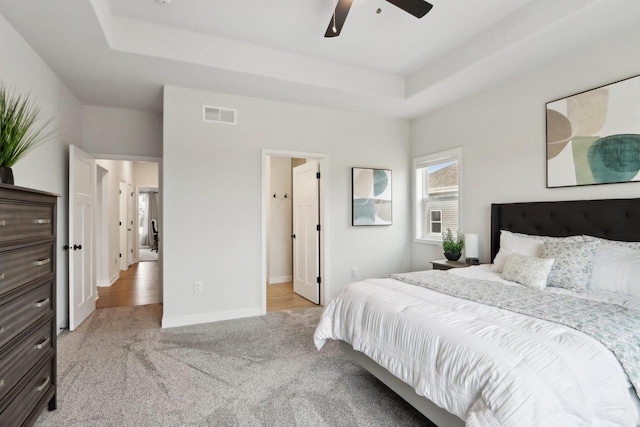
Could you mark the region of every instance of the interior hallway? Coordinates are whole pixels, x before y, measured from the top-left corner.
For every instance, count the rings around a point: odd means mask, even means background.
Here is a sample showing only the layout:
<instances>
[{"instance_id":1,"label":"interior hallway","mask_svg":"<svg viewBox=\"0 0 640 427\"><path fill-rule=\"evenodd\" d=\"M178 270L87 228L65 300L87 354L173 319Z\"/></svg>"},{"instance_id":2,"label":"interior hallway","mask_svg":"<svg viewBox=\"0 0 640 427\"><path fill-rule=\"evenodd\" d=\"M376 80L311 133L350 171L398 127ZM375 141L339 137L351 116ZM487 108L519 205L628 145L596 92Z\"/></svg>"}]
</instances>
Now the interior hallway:
<instances>
[{"instance_id":1,"label":"interior hallway","mask_svg":"<svg viewBox=\"0 0 640 427\"><path fill-rule=\"evenodd\" d=\"M98 293L99 298L96 302L96 308L134 306L160 303L159 262L142 262L134 264L125 271L121 271L119 279L110 287L98 287Z\"/></svg>"}]
</instances>

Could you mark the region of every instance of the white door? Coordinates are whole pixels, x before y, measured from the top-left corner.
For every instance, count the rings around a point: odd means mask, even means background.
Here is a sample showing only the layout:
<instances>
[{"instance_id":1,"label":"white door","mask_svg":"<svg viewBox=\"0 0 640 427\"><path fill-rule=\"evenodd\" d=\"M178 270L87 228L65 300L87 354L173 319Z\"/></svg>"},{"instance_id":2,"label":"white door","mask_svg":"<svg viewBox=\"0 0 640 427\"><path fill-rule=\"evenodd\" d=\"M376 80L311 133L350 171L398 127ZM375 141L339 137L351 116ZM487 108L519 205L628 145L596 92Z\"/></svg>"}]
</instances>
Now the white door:
<instances>
[{"instance_id":1,"label":"white door","mask_svg":"<svg viewBox=\"0 0 640 427\"><path fill-rule=\"evenodd\" d=\"M127 251L127 267L131 266L134 261L134 219L134 195L133 188L131 184L127 184Z\"/></svg>"},{"instance_id":2,"label":"white door","mask_svg":"<svg viewBox=\"0 0 640 427\"><path fill-rule=\"evenodd\" d=\"M320 300L319 269L320 265L319 256L319 198L319 181L317 177L318 167L318 161L310 161L293 169L293 260L294 292L319 305Z\"/></svg>"},{"instance_id":3,"label":"white door","mask_svg":"<svg viewBox=\"0 0 640 427\"><path fill-rule=\"evenodd\" d=\"M69 174L69 314L70 322L69 327L72 332L95 310L95 304L97 296L96 285L96 275L94 265L94 230L96 182L96 166L95 159L89 154L72 145L70 149Z\"/></svg>"},{"instance_id":4,"label":"white door","mask_svg":"<svg viewBox=\"0 0 640 427\"><path fill-rule=\"evenodd\" d=\"M129 268L128 259L128 228L127 224L128 210L127 206L128 204L128 184L124 182L119 182L119 209L120 251L119 250L120 268L121 271L125 271Z\"/></svg>"}]
</instances>

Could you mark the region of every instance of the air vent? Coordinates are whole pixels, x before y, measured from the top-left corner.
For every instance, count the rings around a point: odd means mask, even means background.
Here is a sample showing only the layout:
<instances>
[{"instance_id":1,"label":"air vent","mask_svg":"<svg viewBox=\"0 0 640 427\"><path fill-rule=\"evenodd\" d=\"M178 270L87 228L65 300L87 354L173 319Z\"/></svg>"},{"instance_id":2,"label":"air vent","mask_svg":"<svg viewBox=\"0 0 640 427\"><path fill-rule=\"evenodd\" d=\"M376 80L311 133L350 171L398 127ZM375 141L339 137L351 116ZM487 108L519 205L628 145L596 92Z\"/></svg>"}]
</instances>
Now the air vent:
<instances>
[{"instance_id":1,"label":"air vent","mask_svg":"<svg viewBox=\"0 0 640 427\"><path fill-rule=\"evenodd\" d=\"M203 106L203 121L207 122L216 123L230 124L235 125L237 124L237 111L233 109L222 108L218 107L208 106Z\"/></svg>"}]
</instances>

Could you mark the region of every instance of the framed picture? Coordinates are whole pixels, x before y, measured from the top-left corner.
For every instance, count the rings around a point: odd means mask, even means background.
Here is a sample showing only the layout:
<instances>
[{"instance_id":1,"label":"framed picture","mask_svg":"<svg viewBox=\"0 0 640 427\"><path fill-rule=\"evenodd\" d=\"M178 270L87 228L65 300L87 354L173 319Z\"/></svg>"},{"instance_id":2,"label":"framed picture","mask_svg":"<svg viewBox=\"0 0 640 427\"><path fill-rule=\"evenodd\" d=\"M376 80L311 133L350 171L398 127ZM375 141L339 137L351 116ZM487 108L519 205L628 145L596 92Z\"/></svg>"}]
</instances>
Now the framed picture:
<instances>
[{"instance_id":1,"label":"framed picture","mask_svg":"<svg viewBox=\"0 0 640 427\"><path fill-rule=\"evenodd\" d=\"M565 187L640 181L640 75L547 103L546 112L547 188Z\"/></svg>"},{"instance_id":2,"label":"framed picture","mask_svg":"<svg viewBox=\"0 0 640 427\"><path fill-rule=\"evenodd\" d=\"M353 168L352 169L352 226L375 225L392 225L392 175L391 170L366 168Z\"/></svg>"}]
</instances>

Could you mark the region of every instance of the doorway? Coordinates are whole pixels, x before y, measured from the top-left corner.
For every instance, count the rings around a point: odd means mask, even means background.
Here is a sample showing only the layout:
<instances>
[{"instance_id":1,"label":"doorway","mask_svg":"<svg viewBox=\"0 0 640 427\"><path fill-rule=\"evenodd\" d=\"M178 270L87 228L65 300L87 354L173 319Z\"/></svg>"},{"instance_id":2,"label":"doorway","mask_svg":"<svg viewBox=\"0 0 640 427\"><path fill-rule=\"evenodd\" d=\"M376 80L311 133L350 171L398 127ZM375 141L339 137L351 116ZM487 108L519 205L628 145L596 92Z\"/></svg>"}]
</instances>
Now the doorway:
<instances>
[{"instance_id":1,"label":"doorway","mask_svg":"<svg viewBox=\"0 0 640 427\"><path fill-rule=\"evenodd\" d=\"M327 207L325 202L323 181L326 177L328 158L324 154L300 152L293 152L264 149L263 153L262 194L262 230L263 250L262 263L263 313L273 310L309 306L316 306L316 303L324 304L327 259L325 253L327 229L326 216ZM294 181L303 184L297 188L298 196L305 194L311 189L308 200L296 196ZM295 170L304 172L296 175ZM307 200L316 201L310 204Z\"/></svg>"},{"instance_id":2,"label":"doorway","mask_svg":"<svg viewBox=\"0 0 640 427\"><path fill-rule=\"evenodd\" d=\"M149 215L150 209L147 203L141 206L140 200L147 200L150 192L154 193L153 220L157 229L161 226L160 191L160 162L142 160L98 159L96 164L107 171L108 185L102 187L111 187L107 197L110 202L110 207L103 210L101 223L107 227L107 234L110 238L106 255L110 262L110 281L98 289L97 308L120 306L129 306L150 304L162 302L162 293L160 281L160 262L140 263L140 250L147 244L149 236L141 236L141 224L143 232L147 230L140 219L150 220ZM157 262L160 258L160 249L157 245L152 255ZM147 213L141 218L140 212ZM159 240L159 231L155 237Z\"/></svg>"}]
</instances>

